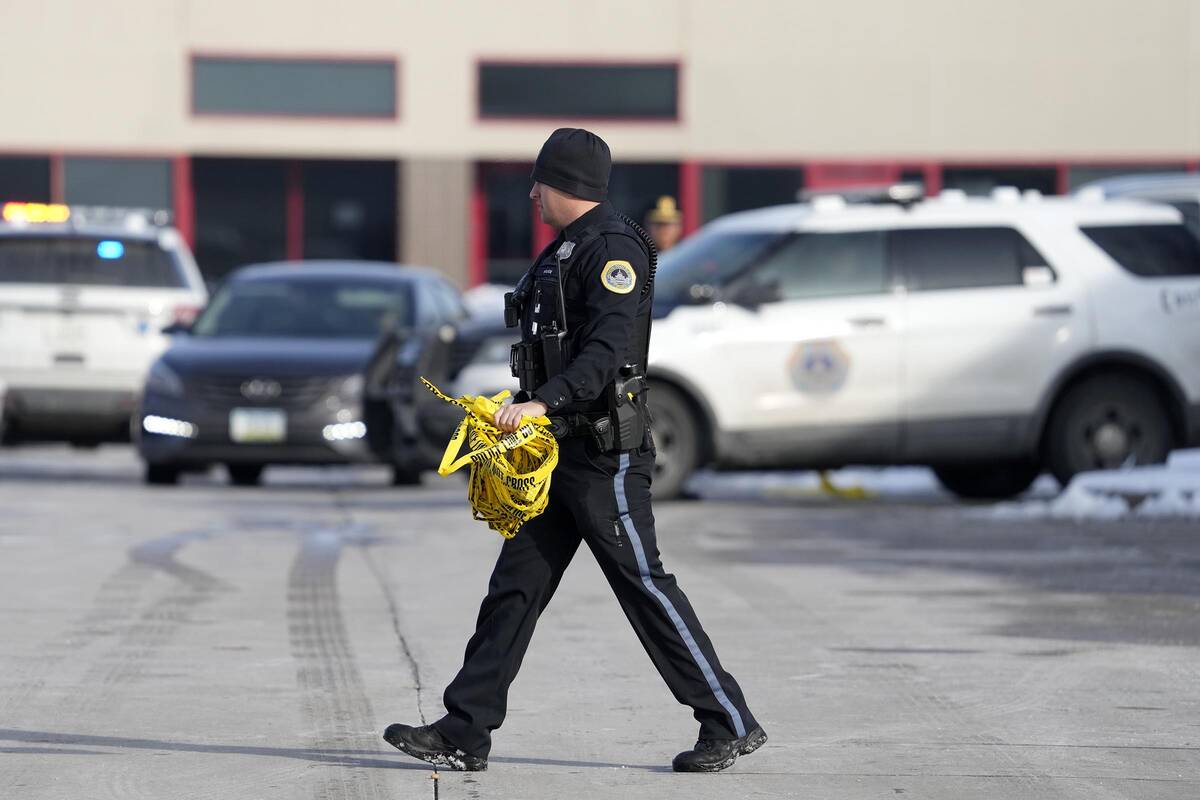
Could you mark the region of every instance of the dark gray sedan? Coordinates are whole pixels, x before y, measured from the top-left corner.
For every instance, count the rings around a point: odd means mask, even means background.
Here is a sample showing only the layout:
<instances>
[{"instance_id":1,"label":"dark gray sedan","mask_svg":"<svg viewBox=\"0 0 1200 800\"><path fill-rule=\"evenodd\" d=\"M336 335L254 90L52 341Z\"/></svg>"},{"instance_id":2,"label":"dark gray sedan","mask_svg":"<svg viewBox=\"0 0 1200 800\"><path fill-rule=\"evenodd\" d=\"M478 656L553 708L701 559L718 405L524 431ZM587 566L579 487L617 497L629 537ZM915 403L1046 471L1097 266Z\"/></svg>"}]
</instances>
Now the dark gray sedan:
<instances>
[{"instance_id":1,"label":"dark gray sedan","mask_svg":"<svg viewBox=\"0 0 1200 800\"><path fill-rule=\"evenodd\" d=\"M458 291L434 270L368 262L301 262L248 266L229 278L190 328L175 326L173 346L150 368L137 419L137 442L148 484L176 483L181 472L224 463L234 484L255 485L268 464L329 464L380 461L393 465L395 484L418 482L421 470L433 467L459 415L418 386L418 374L438 381L445 373L457 321L464 315Z\"/></svg>"}]
</instances>

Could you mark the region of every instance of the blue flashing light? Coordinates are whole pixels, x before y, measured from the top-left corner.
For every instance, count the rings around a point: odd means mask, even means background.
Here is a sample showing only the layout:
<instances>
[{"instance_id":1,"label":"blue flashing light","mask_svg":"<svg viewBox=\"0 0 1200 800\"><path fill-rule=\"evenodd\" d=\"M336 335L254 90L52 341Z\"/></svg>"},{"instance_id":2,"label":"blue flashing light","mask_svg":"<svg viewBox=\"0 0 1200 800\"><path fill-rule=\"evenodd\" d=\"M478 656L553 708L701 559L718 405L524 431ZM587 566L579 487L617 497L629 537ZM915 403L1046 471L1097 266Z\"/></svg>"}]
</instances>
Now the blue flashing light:
<instances>
[{"instance_id":1,"label":"blue flashing light","mask_svg":"<svg viewBox=\"0 0 1200 800\"><path fill-rule=\"evenodd\" d=\"M97 254L99 258L104 259L113 260L122 258L125 252L125 247L121 242L113 240L106 240L98 243L97 248Z\"/></svg>"}]
</instances>

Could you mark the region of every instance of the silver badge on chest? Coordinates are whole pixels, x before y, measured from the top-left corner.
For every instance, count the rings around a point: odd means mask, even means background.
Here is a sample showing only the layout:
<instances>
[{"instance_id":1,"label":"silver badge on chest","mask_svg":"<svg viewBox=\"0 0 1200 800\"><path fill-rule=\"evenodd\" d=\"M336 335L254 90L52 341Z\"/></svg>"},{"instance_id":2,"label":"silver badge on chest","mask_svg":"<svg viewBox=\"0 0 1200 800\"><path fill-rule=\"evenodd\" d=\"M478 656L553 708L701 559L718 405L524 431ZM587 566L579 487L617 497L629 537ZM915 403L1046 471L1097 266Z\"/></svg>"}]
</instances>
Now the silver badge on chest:
<instances>
[{"instance_id":1,"label":"silver badge on chest","mask_svg":"<svg viewBox=\"0 0 1200 800\"><path fill-rule=\"evenodd\" d=\"M561 261L570 258L575 246L575 243L571 241L567 241L562 244L555 254L555 258Z\"/></svg>"}]
</instances>

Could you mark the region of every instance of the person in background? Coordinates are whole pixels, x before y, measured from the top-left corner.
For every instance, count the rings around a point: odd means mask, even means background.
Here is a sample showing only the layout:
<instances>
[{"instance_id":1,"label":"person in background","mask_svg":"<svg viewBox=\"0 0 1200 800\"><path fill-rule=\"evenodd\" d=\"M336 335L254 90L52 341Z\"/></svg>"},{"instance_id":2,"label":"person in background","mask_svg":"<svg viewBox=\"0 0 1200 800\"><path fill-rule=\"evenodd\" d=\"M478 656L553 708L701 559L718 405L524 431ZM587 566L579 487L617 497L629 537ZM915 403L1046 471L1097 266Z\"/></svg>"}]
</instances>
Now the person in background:
<instances>
[{"instance_id":1,"label":"person in background","mask_svg":"<svg viewBox=\"0 0 1200 800\"><path fill-rule=\"evenodd\" d=\"M683 236L682 214L674 198L667 195L659 197L655 206L649 209L644 218L646 228L655 243L659 253L664 253L676 245Z\"/></svg>"}]
</instances>

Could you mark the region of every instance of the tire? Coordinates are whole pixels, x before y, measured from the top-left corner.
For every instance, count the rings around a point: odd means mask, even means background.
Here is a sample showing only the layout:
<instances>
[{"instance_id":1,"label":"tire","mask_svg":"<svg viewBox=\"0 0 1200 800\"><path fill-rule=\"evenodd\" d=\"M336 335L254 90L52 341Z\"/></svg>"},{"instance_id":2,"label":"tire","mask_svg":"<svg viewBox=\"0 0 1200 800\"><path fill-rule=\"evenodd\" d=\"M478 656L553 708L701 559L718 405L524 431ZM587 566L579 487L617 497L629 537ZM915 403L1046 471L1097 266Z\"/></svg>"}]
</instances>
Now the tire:
<instances>
[{"instance_id":1,"label":"tire","mask_svg":"<svg viewBox=\"0 0 1200 800\"><path fill-rule=\"evenodd\" d=\"M422 471L418 470L400 467L394 465L392 469L391 486L417 486L421 485L421 479Z\"/></svg>"},{"instance_id":2,"label":"tire","mask_svg":"<svg viewBox=\"0 0 1200 800\"><path fill-rule=\"evenodd\" d=\"M652 419L651 429L657 455L653 479L653 496L659 499L670 499L680 497L688 480L698 467L700 458L700 428L693 411L680 392L671 387L653 383L647 397Z\"/></svg>"},{"instance_id":3,"label":"tire","mask_svg":"<svg viewBox=\"0 0 1200 800\"><path fill-rule=\"evenodd\" d=\"M259 485L265 465L261 464L226 464L226 468L228 472L231 483L237 486L241 486L246 487Z\"/></svg>"},{"instance_id":4,"label":"tire","mask_svg":"<svg viewBox=\"0 0 1200 800\"><path fill-rule=\"evenodd\" d=\"M144 473L144 480L146 484L163 486L166 485L175 485L179 482L180 474L180 469L174 465L168 464L154 464L146 463Z\"/></svg>"},{"instance_id":5,"label":"tire","mask_svg":"<svg viewBox=\"0 0 1200 800\"><path fill-rule=\"evenodd\" d=\"M934 472L941 485L950 492L963 499L997 500L1010 498L1020 494L1030 487L1043 470L1039 464L1026 462L1003 462L992 464L963 464L936 466Z\"/></svg>"},{"instance_id":6,"label":"tire","mask_svg":"<svg viewBox=\"0 0 1200 800\"><path fill-rule=\"evenodd\" d=\"M1106 374L1088 378L1073 386L1063 395L1050 416L1044 441L1047 466L1063 487L1077 474L1085 471L1109 469L1130 465L1156 464L1165 462L1172 445L1172 431L1169 420L1169 411L1159 394L1147 381L1130 375Z\"/></svg>"}]
</instances>

